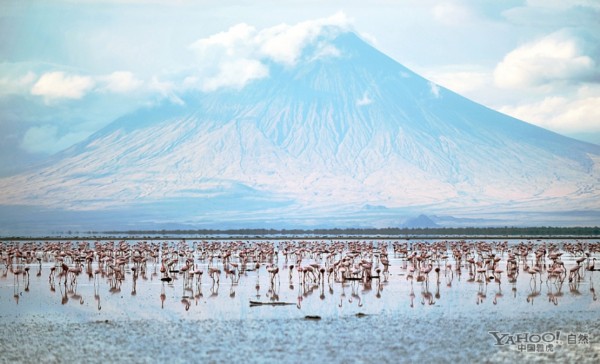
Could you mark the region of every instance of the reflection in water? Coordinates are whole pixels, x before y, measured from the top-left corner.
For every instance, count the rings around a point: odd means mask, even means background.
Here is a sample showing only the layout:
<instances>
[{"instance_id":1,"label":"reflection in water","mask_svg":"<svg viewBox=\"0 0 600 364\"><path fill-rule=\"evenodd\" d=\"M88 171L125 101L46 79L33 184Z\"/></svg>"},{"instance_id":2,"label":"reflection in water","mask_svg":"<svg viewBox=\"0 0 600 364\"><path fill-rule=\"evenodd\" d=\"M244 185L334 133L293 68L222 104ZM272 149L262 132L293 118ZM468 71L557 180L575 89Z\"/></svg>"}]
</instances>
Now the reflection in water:
<instances>
[{"instance_id":1,"label":"reflection in water","mask_svg":"<svg viewBox=\"0 0 600 364\"><path fill-rule=\"evenodd\" d=\"M454 273L452 269L452 265L450 264L448 264L444 273L445 277L446 286L448 287L452 287L452 282L454 278ZM460 275L460 271L457 271L458 275Z\"/></svg>"},{"instance_id":2,"label":"reflection in water","mask_svg":"<svg viewBox=\"0 0 600 364\"><path fill-rule=\"evenodd\" d=\"M183 305L186 311L188 311L189 310L191 305L189 300L187 296L183 296L181 300L181 302Z\"/></svg>"},{"instance_id":3,"label":"reflection in water","mask_svg":"<svg viewBox=\"0 0 600 364\"><path fill-rule=\"evenodd\" d=\"M582 294L579 290L580 283L577 279L576 281L569 282L569 286L570 294L575 296L579 296Z\"/></svg>"},{"instance_id":4,"label":"reflection in water","mask_svg":"<svg viewBox=\"0 0 600 364\"><path fill-rule=\"evenodd\" d=\"M553 276L554 273L550 273L548 278L546 282L547 292L549 302L553 303L554 305L558 305L559 299L562 295L562 291L563 281L559 279L556 275Z\"/></svg>"},{"instance_id":5,"label":"reflection in water","mask_svg":"<svg viewBox=\"0 0 600 364\"><path fill-rule=\"evenodd\" d=\"M526 300L527 302L532 304L533 306L534 301L537 297L541 295L541 284L538 288L537 281L534 280L533 282L530 282L530 290Z\"/></svg>"},{"instance_id":6,"label":"reflection in water","mask_svg":"<svg viewBox=\"0 0 600 364\"><path fill-rule=\"evenodd\" d=\"M494 294L493 304L496 305L498 304L498 300L503 297L502 289L501 284L499 279L498 282L498 287Z\"/></svg>"},{"instance_id":7,"label":"reflection in water","mask_svg":"<svg viewBox=\"0 0 600 364\"><path fill-rule=\"evenodd\" d=\"M210 292L211 292L210 297L214 298L214 297L218 296L218 294L219 286L220 286L218 282L213 281Z\"/></svg>"},{"instance_id":8,"label":"reflection in water","mask_svg":"<svg viewBox=\"0 0 600 364\"><path fill-rule=\"evenodd\" d=\"M421 295L422 297L421 303L423 306L426 302L428 305L432 305L435 304L432 293L429 290L428 284L427 286L426 284L424 288L422 287Z\"/></svg>"},{"instance_id":9,"label":"reflection in water","mask_svg":"<svg viewBox=\"0 0 600 364\"><path fill-rule=\"evenodd\" d=\"M359 283L356 281L352 281L351 285L352 289L351 296L348 301L349 303L353 303L354 300L356 300L358 307L362 307L362 297L363 296L358 293Z\"/></svg>"},{"instance_id":10,"label":"reflection in water","mask_svg":"<svg viewBox=\"0 0 600 364\"><path fill-rule=\"evenodd\" d=\"M269 300L273 302L280 302L279 293L280 284L275 284L273 280L272 281L271 279L269 288L266 295Z\"/></svg>"},{"instance_id":11,"label":"reflection in water","mask_svg":"<svg viewBox=\"0 0 600 364\"><path fill-rule=\"evenodd\" d=\"M68 299L66 284L67 284L65 281L64 286L64 290L62 287L60 283L59 282L59 287L61 294L61 304L66 305L64 304L68 303L69 297Z\"/></svg>"},{"instance_id":12,"label":"reflection in water","mask_svg":"<svg viewBox=\"0 0 600 364\"><path fill-rule=\"evenodd\" d=\"M20 288L20 284L18 274L15 274L13 271L14 276L13 291L13 297L17 305L18 305L20 296L21 296Z\"/></svg>"},{"instance_id":13,"label":"reflection in water","mask_svg":"<svg viewBox=\"0 0 600 364\"><path fill-rule=\"evenodd\" d=\"M482 303L487 297L487 282L484 284L483 280L478 283L479 286L477 294L477 301L476 301L478 305Z\"/></svg>"},{"instance_id":14,"label":"reflection in water","mask_svg":"<svg viewBox=\"0 0 600 364\"><path fill-rule=\"evenodd\" d=\"M590 293L591 291L593 301L597 301L597 298L595 290L594 285L591 274L590 276Z\"/></svg>"},{"instance_id":15,"label":"reflection in water","mask_svg":"<svg viewBox=\"0 0 600 364\"><path fill-rule=\"evenodd\" d=\"M161 305L161 309L164 309L164 303L166 299L166 295L164 291L165 290L161 291L160 297ZM163 284L163 288L164 290L164 286Z\"/></svg>"},{"instance_id":16,"label":"reflection in water","mask_svg":"<svg viewBox=\"0 0 600 364\"><path fill-rule=\"evenodd\" d=\"M100 311L101 309L101 304L100 289L100 285L96 278L94 280L94 298L97 304L97 310Z\"/></svg>"}]
</instances>

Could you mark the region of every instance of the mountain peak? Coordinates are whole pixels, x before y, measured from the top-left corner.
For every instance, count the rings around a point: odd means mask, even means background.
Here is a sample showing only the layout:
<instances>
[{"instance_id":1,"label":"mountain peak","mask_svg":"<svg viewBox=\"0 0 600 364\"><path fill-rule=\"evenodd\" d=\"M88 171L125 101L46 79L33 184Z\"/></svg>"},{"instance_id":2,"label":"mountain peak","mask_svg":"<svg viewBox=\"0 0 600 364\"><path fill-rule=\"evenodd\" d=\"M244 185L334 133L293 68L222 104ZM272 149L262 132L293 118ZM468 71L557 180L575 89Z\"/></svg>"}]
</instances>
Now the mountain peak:
<instances>
[{"instance_id":1,"label":"mountain peak","mask_svg":"<svg viewBox=\"0 0 600 364\"><path fill-rule=\"evenodd\" d=\"M194 78L212 86L180 96L183 104L162 104L124 116L78 145L61 154L40 170L0 179L0 206L44 206L60 215L66 211L89 210L91 215L113 222L126 216L130 224L165 222L216 227L234 222L248 226L282 224L282 218L299 226L322 226L325 220L336 226L396 226L402 217L415 216L414 212L439 216L456 215L468 218L486 216L502 224L513 224L513 216L543 223L550 213L569 221L565 211L596 211L600 203L600 147L572 140L488 109L428 81L388 57L345 28L308 24L303 38L275 54L269 42L293 39L285 26L269 36L251 29L226 33L196 44L195 49L206 57L229 55L227 45L245 40L257 49L233 54L258 72L232 78L230 70L241 72L240 64L228 58L218 68ZM365 209L368 205L382 208Z\"/></svg>"}]
</instances>

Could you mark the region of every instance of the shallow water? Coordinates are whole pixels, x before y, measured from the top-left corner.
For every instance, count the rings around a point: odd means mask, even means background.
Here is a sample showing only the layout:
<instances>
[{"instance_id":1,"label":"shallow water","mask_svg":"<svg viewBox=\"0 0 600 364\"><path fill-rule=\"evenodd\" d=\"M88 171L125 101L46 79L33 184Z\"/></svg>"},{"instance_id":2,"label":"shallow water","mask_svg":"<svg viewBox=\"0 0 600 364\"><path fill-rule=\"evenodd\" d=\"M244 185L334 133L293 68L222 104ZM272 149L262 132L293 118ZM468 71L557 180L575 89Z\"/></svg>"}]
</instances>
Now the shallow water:
<instances>
[{"instance_id":1,"label":"shallow water","mask_svg":"<svg viewBox=\"0 0 600 364\"><path fill-rule=\"evenodd\" d=\"M513 362L517 360L534 361L569 361L598 362L600 358L600 304L595 294L600 272L589 272L570 283L556 284L544 277L533 279L523 271L514 283L485 279L480 282L469 277L468 268L462 267L458 272L454 260L452 270L440 269L439 280L433 271L425 283L408 278L410 264L389 250L389 278L373 279L370 288L360 281L337 282L332 279L320 284L300 283L296 269L289 280L289 265L280 251L274 262L280 269L272 284L264 262L259 269L246 271L234 282L222 272L219 284L213 284L207 273L208 262L197 260L198 267L205 271L201 284L187 284L182 274L172 274L172 283L161 282L160 264L148 263L144 273L135 274L128 264L123 281L118 284L109 276L81 274L75 282L49 281L50 270L56 262L29 263L29 283L23 275L15 276L4 264L0 270L0 328L3 339L0 345L0 362L19 362L125 362L218 362L225 360L252 362L303 362L309 360L339 362L400 362L430 359L442 362L460 361ZM505 339L524 332L534 336L528 342L510 343ZM566 253L561 257L567 269L576 264L577 255ZM282 306L251 306L249 301L290 303ZM500 346L490 330L505 338ZM544 347L526 347L538 340ZM314 262L313 258L302 261L304 265Z\"/></svg>"}]
</instances>

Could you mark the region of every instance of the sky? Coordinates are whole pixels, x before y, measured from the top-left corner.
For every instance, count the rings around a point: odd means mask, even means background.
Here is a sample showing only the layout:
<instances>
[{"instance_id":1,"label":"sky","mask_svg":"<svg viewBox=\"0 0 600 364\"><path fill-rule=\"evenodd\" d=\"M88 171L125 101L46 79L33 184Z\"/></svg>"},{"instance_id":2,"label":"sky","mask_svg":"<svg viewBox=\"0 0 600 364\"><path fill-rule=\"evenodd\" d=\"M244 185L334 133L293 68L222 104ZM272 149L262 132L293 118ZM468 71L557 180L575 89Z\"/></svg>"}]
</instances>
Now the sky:
<instances>
[{"instance_id":1,"label":"sky","mask_svg":"<svg viewBox=\"0 0 600 364\"><path fill-rule=\"evenodd\" d=\"M161 102L182 103L179 95L190 90L210 92L223 87L242 87L256 78L269 77L260 60L264 56L282 63L293 64L295 52L317 26L330 25L355 32L382 52L433 82L489 107L528 122L577 139L600 145L600 0L522 0L486 1L466 0L444 1L414 0L343 1L205 0L4 0L0 2L0 176L10 175L84 139L121 116L142 107Z\"/></svg>"}]
</instances>

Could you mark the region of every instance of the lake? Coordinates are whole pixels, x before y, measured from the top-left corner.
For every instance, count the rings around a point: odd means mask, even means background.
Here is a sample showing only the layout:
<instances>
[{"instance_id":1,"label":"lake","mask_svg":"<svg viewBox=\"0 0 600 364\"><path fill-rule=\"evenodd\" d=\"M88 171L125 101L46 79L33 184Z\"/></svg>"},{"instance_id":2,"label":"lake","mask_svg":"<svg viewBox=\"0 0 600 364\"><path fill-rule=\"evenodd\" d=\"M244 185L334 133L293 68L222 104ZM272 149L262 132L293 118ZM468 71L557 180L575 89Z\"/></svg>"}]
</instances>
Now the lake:
<instances>
[{"instance_id":1,"label":"lake","mask_svg":"<svg viewBox=\"0 0 600 364\"><path fill-rule=\"evenodd\" d=\"M0 268L0 320L3 339L0 343L0 362L223 362L286 362L327 361L336 363L407 362L430 360L442 362L495 362L600 361L600 306L595 288L599 286L600 242L596 240L553 239L471 240L340 239L220 240L185 239L139 240L117 240L3 241Z\"/></svg>"}]
</instances>

